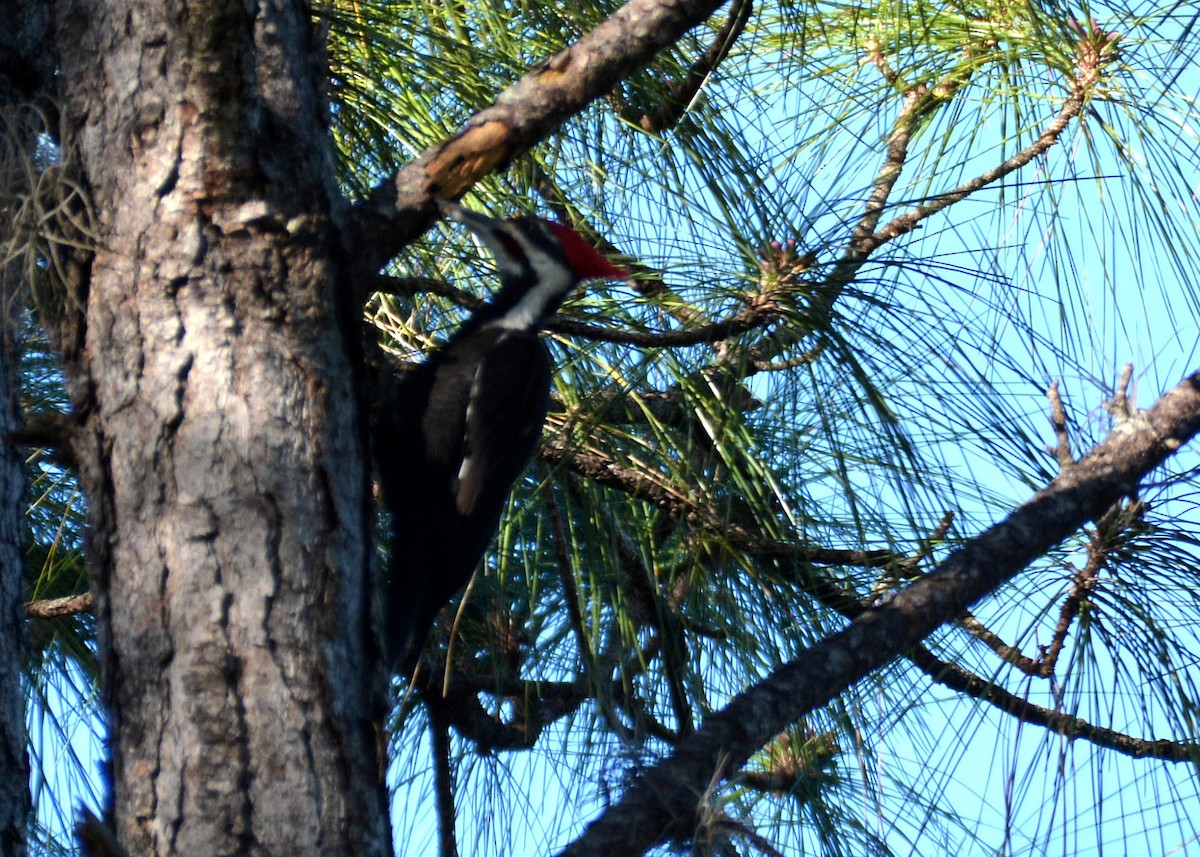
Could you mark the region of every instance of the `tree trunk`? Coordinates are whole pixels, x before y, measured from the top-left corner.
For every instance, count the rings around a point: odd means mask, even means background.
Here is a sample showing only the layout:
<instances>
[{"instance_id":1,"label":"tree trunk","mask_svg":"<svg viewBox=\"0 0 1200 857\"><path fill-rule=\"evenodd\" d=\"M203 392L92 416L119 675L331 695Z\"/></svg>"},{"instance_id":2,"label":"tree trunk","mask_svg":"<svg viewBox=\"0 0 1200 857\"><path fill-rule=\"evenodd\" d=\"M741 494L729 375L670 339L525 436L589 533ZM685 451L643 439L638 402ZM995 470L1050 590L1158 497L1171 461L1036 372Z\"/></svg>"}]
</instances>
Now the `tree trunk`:
<instances>
[{"instance_id":1,"label":"tree trunk","mask_svg":"<svg viewBox=\"0 0 1200 857\"><path fill-rule=\"evenodd\" d=\"M26 477L21 450L9 442L0 443L0 857L15 857L26 853L27 823L31 808L25 726L24 699L20 677L24 620L22 608L25 594L26 498ZM21 273L16 265L0 265L0 307L5 308L0 318L0 438L6 438L20 428L17 362L19 357L17 308L24 305L17 295ZM14 140L0 140L0 147L14 145ZM0 234L0 243L8 236Z\"/></svg>"},{"instance_id":2,"label":"tree trunk","mask_svg":"<svg viewBox=\"0 0 1200 857\"><path fill-rule=\"evenodd\" d=\"M68 389L80 423L76 445L93 527L89 546L111 732L112 819L118 838L130 854L388 854L390 839L375 728L382 684L371 621L371 506L352 348L358 314L339 304L338 214L326 124L324 48L304 5L205 0L184 4L145 0L65 0L55 9L55 35L61 67L63 143L78 159L95 208L90 265L68 289L64 344Z\"/></svg>"}]
</instances>

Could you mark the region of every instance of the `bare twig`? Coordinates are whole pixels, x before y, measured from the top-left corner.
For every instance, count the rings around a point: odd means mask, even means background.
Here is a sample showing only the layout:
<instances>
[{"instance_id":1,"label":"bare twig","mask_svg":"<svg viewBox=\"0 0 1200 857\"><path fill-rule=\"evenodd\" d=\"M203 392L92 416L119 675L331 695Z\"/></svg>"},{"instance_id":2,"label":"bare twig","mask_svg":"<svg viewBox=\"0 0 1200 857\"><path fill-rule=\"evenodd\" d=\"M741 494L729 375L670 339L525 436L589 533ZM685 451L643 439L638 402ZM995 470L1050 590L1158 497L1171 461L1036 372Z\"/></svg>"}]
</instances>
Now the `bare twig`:
<instances>
[{"instance_id":1,"label":"bare twig","mask_svg":"<svg viewBox=\"0 0 1200 857\"><path fill-rule=\"evenodd\" d=\"M84 593L78 595L49 599L31 601L25 604L25 615L30 618L41 619L48 619L88 613L93 610L93 599L91 593Z\"/></svg>"},{"instance_id":2,"label":"bare twig","mask_svg":"<svg viewBox=\"0 0 1200 857\"><path fill-rule=\"evenodd\" d=\"M952 190L941 194L890 221L886 226L863 241L860 248L869 252L890 241L917 228L922 221L960 201L981 189L1020 169L1057 144L1059 138L1071 122L1081 111L1085 98L1084 90L1077 88L1070 94L1058 113L1034 143L1001 164Z\"/></svg>"},{"instance_id":3,"label":"bare twig","mask_svg":"<svg viewBox=\"0 0 1200 857\"><path fill-rule=\"evenodd\" d=\"M1036 705L957 665L937 658L922 644L905 653L908 659L937 682L951 689L987 703L1026 723L1037 725L1070 739L1080 739L1134 758L1150 758L1174 762L1194 761L1200 754L1200 744L1159 739L1142 739L1089 723L1073 715Z\"/></svg>"},{"instance_id":4,"label":"bare twig","mask_svg":"<svg viewBox=\"0 0 1200 857\"><path fill-rule=\"evenodd\" d=\"M1051 410L1051 422L1057 441L1054 453L1061 470L1074 464L1074 458L1071 448L1066 414L1059 388L1059 382L1056 378L1051 384L1047 391L1047 396L1050 402Z\"/></svg>"},{"instance_id":5,"label":"bare twig","mask_svg":"<svg viewBox=\"0 0 1200 857\"><path fill-rule=\"evenodd\" d=\"M1078 616L1083 602L1095 587L1099 574L1110 554L1109 531L1112 527L1104 526L1093 532L1089 540L1088 559L1083 568L1076 572L1070 589L1063 603L1049 644L1039 658L1037 674L1047 678L1052 674L1058 658L1063 648L1071 625ZM1102 520L1110 517L1107 513Z\"/></svg>"}]
</instances>

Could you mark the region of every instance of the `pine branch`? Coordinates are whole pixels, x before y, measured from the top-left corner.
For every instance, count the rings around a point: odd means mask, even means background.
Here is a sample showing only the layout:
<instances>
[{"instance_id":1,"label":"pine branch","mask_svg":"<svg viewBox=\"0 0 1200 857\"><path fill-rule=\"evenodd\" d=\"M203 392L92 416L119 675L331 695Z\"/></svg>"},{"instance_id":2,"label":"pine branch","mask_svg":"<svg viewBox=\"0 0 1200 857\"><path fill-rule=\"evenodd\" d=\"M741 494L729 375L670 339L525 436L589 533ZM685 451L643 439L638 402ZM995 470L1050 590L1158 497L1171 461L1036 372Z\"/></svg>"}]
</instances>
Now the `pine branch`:
<instances>
[{"instance_id":1,"label":"pine branch","mask_svg":"<svg viewBox=\"0 0 1200 857\"><path fill-rule=\"evenodd\" d=\"M93 599L91 593L82 594L51 599L43 599L27 602L25 606L25 614L28 618L41 619L49 619L92 612L93 606Z\"/></svg>"},{"instance_id":2,"label":"pine branch","mask_svg":"<svg viewBox=\"0 0 1200 857\"><path fill-rule=\"evenodd\" d=\"M906 658L941 685L987 703L1026 723L1040 726L1069 739L1080 739L1134 758L1151 758L1174 762L1195 762L1200 756L1200 744L1160 739L1143 739L1090 723L1073 715L1034 704L959 666L940 659L921 644L905 653Z\"/></svg>"},{"instance_id":3,"label":"pine branch","mask_svg":"<svg viewBox=\"0 0 1200 857\"><path fill-rule=\"evenodd\" d=\"M1197 373L1160 398L1153 407L1123 423L1089 453L1012 514L960 548L930 574L920 578L882 604L866 610L846 628L815 645L712 716L668 758L646 773L620 800L601 815L562 855L640 854L670 838L691 836L697 798L711 781L729 776L788 724L825 703L854 682L896 657L1010 578L1086 522L1101 515L1200 431L1200 377Z\"/></svg>"}]
</instances>

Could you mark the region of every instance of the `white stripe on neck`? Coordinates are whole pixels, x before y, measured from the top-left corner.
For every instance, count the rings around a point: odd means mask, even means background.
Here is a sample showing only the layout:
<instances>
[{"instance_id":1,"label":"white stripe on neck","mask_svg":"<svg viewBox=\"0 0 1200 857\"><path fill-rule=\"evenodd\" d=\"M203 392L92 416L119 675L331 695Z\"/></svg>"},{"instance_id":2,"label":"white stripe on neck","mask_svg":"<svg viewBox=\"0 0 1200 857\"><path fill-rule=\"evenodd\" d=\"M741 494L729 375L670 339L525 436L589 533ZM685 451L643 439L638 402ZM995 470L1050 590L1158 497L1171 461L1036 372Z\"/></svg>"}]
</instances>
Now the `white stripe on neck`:
<instances>
[{"instance_id":1,"label":"white stripe on neck","mask_svg":"<svg viewBox=\"0 0 1200 857\"><path fill-rule=\"evenodd\" d=\"M484 328L499 328L518 331L539 330L551 314L547 307L560 303L575 284L575 275L555 260L541 253L534 253L529 255L536 279L536 285L521 296L517 303L501 316L484 324Z\"/></svg>"}]
</instances>

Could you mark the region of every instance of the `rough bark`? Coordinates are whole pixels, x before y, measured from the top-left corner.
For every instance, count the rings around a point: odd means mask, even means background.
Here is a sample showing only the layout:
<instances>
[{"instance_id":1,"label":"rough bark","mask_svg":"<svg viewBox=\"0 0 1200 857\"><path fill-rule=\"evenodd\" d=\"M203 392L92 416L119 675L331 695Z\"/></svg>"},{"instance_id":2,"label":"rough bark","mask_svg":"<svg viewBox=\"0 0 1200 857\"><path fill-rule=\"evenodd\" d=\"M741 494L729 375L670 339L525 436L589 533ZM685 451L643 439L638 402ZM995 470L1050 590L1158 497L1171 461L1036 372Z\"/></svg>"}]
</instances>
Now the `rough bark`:
<instances>
[{"instance_id":1,"label":"rough bark","mask_svg":"<svg viewBox=\"0 0 1200 857\"><path fill-rule=\"evenodd\" d=\"M78 421L74 447L93 520L89 548L111 734L112 826L130 854L387 854L391 848L375 730L381 684L370 619L370 495L349 331L358 323L337 303L342 278L326 121L324 47L303 4L214 0L180 4L145 0L66 0L55 7L55 35L61 67L63 137L77 155L96 209L92 258L69 289L63 344L69 392Z\"/></svg>"}]
</instances>

